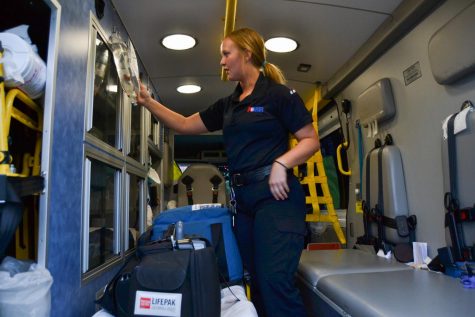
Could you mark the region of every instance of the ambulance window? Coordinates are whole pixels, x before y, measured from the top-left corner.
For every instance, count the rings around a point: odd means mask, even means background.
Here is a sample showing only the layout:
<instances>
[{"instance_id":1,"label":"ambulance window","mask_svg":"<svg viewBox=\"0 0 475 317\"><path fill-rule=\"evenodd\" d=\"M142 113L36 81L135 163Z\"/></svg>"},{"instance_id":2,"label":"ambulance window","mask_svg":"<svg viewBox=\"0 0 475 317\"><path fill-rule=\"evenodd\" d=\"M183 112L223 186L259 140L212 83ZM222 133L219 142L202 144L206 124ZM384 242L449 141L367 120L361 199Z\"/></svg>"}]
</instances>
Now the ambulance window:
<instances>
[{"instance_id":1,"label":"ambulance window","mask_svg":"<svg viewBox=\"0 0 475 317\"><path fill-rule=\"evenodd\" d=\"M118 169L98 160L92 159L87 159L90 172L89 181L89 192L90 196L89 203L89 218L88 251L89 249L87 268L90 270L101 265L111 258L118 254L116 230L118 226L118 211L119 206L118 199L120 171Z\"/></svg>"},{"instance_id":2,"label":"ambulance window","mask_svg":"<svg viewBox=\"0 0 475 317\"><path fill-rule=\"evenodd\" d=\"M95 43L94 75L93 102L92 127L88 132L101 140L114 147L117 147L118 133L117 134L119 118L121 97L121 88L119 84L117 71L112 58L112 53L99 33L97 33Z\"/></svg>"},{"instance_id":3,"label":"ambulance window","mask_svg":"<svg viewBox=\"0 0 475 317\"><path fill-rule=\"evenodd\" d=\"M129 188L128 203L128 237L125 239L128 239L128 246L126 246L127 249L131 249L135 247L138 238L140 234L140 229L142 221L141 216L142 197L144 180L136 175L132 174L127 174L129 180L128 184Z\"/></svg>"},{"instance_id":4,"label":"ambulance window","mask_svg":"<svg viewBox=\"0 0 475 317\"><path fill-rule=\"evenodd\" d=\"M151 135L149 136L155 145L160 149L161 147L160 140L161 140L160 136L162 135L160 122L156 120L154 116L151 116Z\"/></svg>"},{"instance_id":5,"label":"ambulance window","mask_svg":"<svg viewBox=\"0 0 475 317\"><path fill-rule=\"evenodd\" d=\"M154 142L154 124L158 123L158 122L153 115L150 115L148 124L150 127L149 131L147 136L150 141Z\"/></svg>"},{"instance_id":6,"label":"ambulance window","mask_svg":"<svg viewBox=\"0 0 475 317\"><path fill-rule=\"evenodd\" d=\"M132 106L131 109L131 116L130 127L131 125L130 134L130 145L129 156L139 162L141 162L141 121L142 123L141 116L141 111L142 107Z\"/></svg>"},{"instance_id":7,"label":"ambulance window","mask_svg":"<svg viewBox=\"0 0 475 317\"><path fill-rule=\"evenodd\" d=\"M85 122L84 149L83 211L82 226L82 280L87 281L101 275L102 272L122 261L135 250L138 238L145 229L146 209L147 174L152 163L148 151L145 141L151 127L147 127L150 114L138 106L134 106L120 84L117 70L111 50L110 34L106 33L94 16L91 16L89 51L88 62Z\"/></svg>"}]
</instances>

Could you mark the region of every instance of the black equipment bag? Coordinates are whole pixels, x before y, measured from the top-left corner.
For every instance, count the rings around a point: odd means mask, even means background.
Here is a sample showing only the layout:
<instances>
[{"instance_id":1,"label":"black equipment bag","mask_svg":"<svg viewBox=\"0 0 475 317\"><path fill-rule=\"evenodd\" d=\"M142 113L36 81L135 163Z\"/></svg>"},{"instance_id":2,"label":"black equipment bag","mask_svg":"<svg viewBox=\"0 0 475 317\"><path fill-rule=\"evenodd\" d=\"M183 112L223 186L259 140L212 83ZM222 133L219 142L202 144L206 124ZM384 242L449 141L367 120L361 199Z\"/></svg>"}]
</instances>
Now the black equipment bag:
<instances>
[{"instance_id":1,"label":"black equipment bag","mask_svg":"<svg viewBox=\"0 0 475 317\"><path fill-rule=\"evenodd\" d=\"M170 240L150 241L150 230L142 235L139 240L136 255L129 259L105 288L102 296L96 301L104 308L118 317L129 316L172 316L195 317L220 317L220 290L217 264L214 250L205 239L193 239L207 245L201 249L193 248L192 242L188 245L182 245L182 249L175 249Z\"/></svg>"}]
</instances>

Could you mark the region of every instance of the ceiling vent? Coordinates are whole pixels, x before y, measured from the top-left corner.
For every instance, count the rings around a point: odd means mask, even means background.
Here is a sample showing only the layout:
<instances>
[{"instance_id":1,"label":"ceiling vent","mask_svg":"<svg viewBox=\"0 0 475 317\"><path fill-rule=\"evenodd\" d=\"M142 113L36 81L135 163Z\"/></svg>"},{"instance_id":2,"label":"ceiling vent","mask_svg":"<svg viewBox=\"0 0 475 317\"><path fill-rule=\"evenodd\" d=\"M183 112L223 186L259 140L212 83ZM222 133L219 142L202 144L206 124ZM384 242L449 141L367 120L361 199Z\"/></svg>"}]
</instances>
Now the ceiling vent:
<instances>
[{"instance_id":1,"label":"ceiling vent","mask_svg":"<svg viewBox=\"0 0 475 317\"><path fill-rule=\"evenodd\" d=\"M298 71L301 72L308 72L310 70L311 66L310 64L305 64L301 63L297 68Z\"/></svg>"}]
</instances>

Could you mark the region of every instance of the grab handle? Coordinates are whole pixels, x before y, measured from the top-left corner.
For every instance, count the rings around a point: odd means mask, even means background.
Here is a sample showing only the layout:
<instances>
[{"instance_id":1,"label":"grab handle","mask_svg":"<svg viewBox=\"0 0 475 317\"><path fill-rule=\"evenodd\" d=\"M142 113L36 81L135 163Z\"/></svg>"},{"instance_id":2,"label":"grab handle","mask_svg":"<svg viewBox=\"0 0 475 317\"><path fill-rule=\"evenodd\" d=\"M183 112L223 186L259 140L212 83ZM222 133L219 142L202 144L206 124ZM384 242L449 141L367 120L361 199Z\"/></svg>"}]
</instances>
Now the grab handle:
<instances>
[{"instance_id":1,"label":"grab handle","mask_svg":"<svg viewBox=\"0 0 475 317\"><path fill-rule=\"evenodd\" d=\"M348 145L348 143L349 142L345 141L337 147L337 158L338 168L341 174L348 176L351 176L351 169L348 169L348 171L343 170L342 163L341 154L341 150L343 146L346 149Z\"/></svg>"}]
</instances>

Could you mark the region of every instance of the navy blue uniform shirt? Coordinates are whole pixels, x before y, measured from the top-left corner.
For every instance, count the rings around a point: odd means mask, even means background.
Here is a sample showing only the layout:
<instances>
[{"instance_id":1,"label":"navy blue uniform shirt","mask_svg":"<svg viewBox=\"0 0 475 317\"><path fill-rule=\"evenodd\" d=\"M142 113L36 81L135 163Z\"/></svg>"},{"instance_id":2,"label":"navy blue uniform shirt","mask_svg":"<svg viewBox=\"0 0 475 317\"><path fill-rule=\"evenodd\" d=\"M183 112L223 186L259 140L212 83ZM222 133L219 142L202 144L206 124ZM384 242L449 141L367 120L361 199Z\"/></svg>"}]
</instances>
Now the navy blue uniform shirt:
<instances>
[{"instance_id":1,"label":"navy blue uniform shirt","mask_svg":"<svg viewBox=\"0 0 475 317\"><path fill-rule=\"evenodd\" d=\"M232 95L219 100L205 110L199 113L204 124L209 131L223 130L223 136L230 172L234 173L251 171L260 167L272 164L275 159L288 151L288 133L294 133L306 125L312 122L312 118L299 95L295 91L283 85L274 82L260 73L252 93L240 102L239 97L243 91L239 83Z\"/></svg>"}]
</instances>

